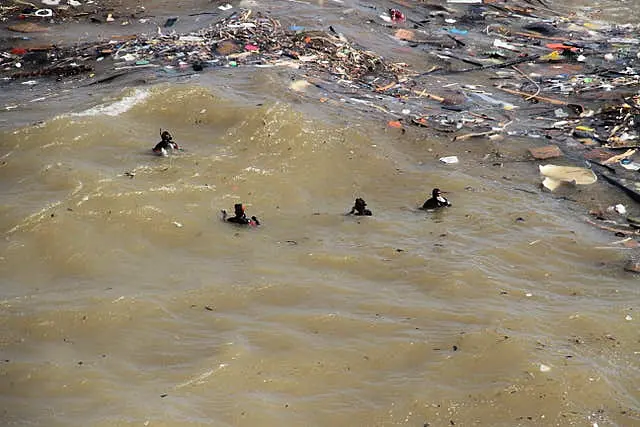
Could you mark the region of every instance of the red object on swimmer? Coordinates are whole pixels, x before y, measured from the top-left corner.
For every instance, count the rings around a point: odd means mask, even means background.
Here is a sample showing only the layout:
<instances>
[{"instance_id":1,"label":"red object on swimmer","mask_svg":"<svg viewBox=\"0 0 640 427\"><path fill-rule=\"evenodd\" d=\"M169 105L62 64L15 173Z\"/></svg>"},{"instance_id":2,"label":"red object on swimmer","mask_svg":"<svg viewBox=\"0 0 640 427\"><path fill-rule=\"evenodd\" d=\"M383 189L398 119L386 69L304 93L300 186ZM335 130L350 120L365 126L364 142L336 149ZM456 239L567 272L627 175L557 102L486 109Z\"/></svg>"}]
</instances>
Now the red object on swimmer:
<instances>
[{"instance_id":1,"label":"red object on swimmer","mask_svg":"<svg viewBox=\"0 0 640 427\"><path fill-rule=\"evenodd\" d=\"M390 9L389 12L392 22L397 23L402 23L406 21L406 17L405 16L400 10L396 9Z\"/></svg>"}]
</instances>

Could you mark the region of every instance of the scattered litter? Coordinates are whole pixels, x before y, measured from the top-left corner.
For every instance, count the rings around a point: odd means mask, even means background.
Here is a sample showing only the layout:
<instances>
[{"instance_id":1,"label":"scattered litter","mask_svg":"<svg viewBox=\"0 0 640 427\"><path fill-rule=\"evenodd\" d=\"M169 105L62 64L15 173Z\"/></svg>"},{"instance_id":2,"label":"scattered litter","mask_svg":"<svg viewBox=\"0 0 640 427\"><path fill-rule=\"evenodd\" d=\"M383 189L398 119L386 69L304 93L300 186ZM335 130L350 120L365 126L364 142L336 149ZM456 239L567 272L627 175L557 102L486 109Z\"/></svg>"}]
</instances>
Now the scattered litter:
<instances>
[{"instance_id":1,"label":"scattered litter","mask_svg":"<svg viewBox=\"0 0 640 427\"><path fill-rule=\"evenodd\" d=\"M640 163L635 162L633 161L629 158L625 158L620 160L620 165L625 169L635 171L640 170Z\"/></svg>"},{"instance_id":2,"label":"scattered litter","mask_svg":"<svg viewBox=\"0 0 640 427\"><path fill-rule=\"evenodd\" d=\"M449 33L456 35L464 35L468 34L468 30L459 29L455 28L451 28L450 30L449 28Z\"/></svg>"},{"instance_id":3,"label":"scattered litter","mask_svg":"<svg viewBox=\"0 0 640 427\"><path fill-rule=\"evenodd\" d=\"M613 212L617 213L621 215L626 215L627 211L625 206L621 204L617 204L614 206L609 206L607 209L608 212Z\"/></svg>"},{"instance_id":4,"label":"scattered litter","mask_svg":"<svg viewBox=\"0 0 640 427\"><path fill-rule=\"evenodd\" d=\"M441 157L439 160L444 163L447 164L455 164L459 162L459 160L457 156L444 156L446 157Z\"/></svg>"},{"instance_id":5,"label":"scattered litter","mask_svg":"<svg viewBox=\"0 0 640 427\"><path fill-rule=\"evenodd\" d=\"M119 58L127 62L132 62L136 60L137 58L137 56L133 54L130 53L126 54Z\"/></svg>"},{"instance_id":6,"label":"scattered litter","mask_svg":"<svg viewBox=\"0 0 640 427\"><path fill-rule=\"evenodd\" d=\"M52 17L53 15L53 11L50 9L39 9L34 12L34 16L40 17L41 18L48 17Z\"/></svg>"},{"instance_id":7,"label":"scattered litter","mask_svg":"<svg viewBox=\"0 0 640 427\"><path fill-rule=\"evenodd\" d=\"M540 364L539 368L540 370L540 372L547 372L551 371L551 367L547 365L543 364Z\"/></svg>"},{"instance_id":8,"label":"scattered litter","mask_svg":"<svg viewBox=\"0 0 640 427\"><path fill-rule=\"evenodd\" d=\"M539 168L541 174L545 177L542 183L544 187L554 192L562 183L571 183L581 185L585 185L592 184L597 181L597 177L591 169L577 167L550 165L540 165Z\"/></svg>"},{"instance_id":9,"label":"scattered litter","mask_svg":"<svg viewBox=\"0 0 640 427\"><path fill-rule=\"evenodd\" d=\"M174 225L178 228L182 228L183 226L183 224L176 221L173 221L172 224Z\"/></svg>"},{"instance_id":10,"label":"scattered litter","mask_svg":"<svg viewBox=\"0 0 640 427\"><path fill-rule=\"evenodd\" d=\"M626 161L626 159L628 159L636 153L636 149L630 149L621 154L612 156L602 162L604 165L611 164L621 161L620 162Z\"/></svg>"},{"instance_id":11,"label":"scattered litter","mask_svg":"<svg viewBox=\"0 0 640 427\"><path fill-rule=\"evenodd\" d=\"M566 118L570 115L561 108L558 108L554 110L554 116L557 118Z\"/></svg>"},{"instance_id":12,"label":"scattered litter","mask_svg":"<svg viewBox=\"0 0 640 427\"><path fill-rule=\"evenodd\" d=\"M184 35L186 36L180 36L177 40L183 42L196 43L201 43L205 41L204 37Z\"/></svg>"},{"instance_id":13,"label":"scattered litter","mask_svg":"<svg viewBox=\"0 0 640 427\"><path fill-rule=\"evenodd\" d=\"M233 6L227 3L228 4L222 5L221 4L218 8L221 10L226 11L232 9Z\"/></svg>"},{"instance_id":14,"label":"scattered litter","mask_svg":"<svg viewBox=\"0 0 640 427\"><path fill-rule=\"evenodd\" d=\"M504 42L500 39L495 39L493 43L493 47L505 49L513 51L518 51L517 47L508 43Z\"/></svg>"}]
</instances>

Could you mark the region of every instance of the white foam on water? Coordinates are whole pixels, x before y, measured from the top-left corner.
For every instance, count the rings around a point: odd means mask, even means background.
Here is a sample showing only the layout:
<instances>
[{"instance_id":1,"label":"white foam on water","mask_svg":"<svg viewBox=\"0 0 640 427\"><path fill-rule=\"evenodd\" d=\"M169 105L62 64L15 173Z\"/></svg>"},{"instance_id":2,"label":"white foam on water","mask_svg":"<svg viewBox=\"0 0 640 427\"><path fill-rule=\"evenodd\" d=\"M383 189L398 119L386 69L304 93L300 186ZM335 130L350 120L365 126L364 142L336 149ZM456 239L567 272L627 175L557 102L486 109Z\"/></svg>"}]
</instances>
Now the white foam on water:
<instances>
[{"instance_id":1,"label":"white foam on water","mask_svg":"<svg viewBox=\"0 0 640 427\"><path fill-rule=\"evenodd\" d=\"M149 97L151 93L147 90L141 89L135 89L130 95L126 96L119 100L112 103L101 104L84 111L76 113L72 113L71 116L79 117L103 115L112 116L117 116L126 112Z\"/></svg>"}]
</instances>

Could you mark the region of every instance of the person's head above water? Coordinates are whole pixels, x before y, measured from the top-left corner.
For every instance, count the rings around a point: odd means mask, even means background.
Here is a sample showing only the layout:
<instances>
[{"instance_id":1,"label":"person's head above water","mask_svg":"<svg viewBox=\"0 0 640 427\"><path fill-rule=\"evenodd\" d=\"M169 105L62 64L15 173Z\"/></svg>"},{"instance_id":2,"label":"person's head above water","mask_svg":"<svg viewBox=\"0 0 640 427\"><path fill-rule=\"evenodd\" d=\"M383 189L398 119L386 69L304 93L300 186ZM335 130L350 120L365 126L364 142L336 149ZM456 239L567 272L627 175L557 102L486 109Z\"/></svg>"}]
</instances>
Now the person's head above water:
<instances>
[{"instance_id":1,"label":"person's head above water","mask_svg":"<svg viewBox=\"0 0 640 427\"><path fill-rule=\"evenodd\" d=\"M236 217L241 217L246 214L245 213L243 205L240 203L234 205L234 212Z\"/></svg>"},{"instance_id":2,"label":"person's head above water","mask_svg":"<svg viewBox=\"0 0 640 427\"><path fill-rule=\"evenodd\" d=\"M228 218L227 212L224 210L221 211L222 215L222 220L228 222L241 225L259 226L260 222L256 216L251 216L250 220L246 216L243 204L239 203L234 204L234 216Z\"/></svg>"},{"instance_id":3,"label":"person's head above water","mask_svg":"<svg viewBox=\"0 0 640 427\"><path fill-rule=\"evenodd\" d=\"M355 204L354 206L356 210L363 210L366 206L367 205L363 198L356 198L355 200Z\"/></svg>"},{"instance_id":4,"label":"person's head above water","mask_svg":"<svg viewBox=\"0 0 640 427\"><path fill-rule=\"evenodd\" d=\"M361 198L355 198L355 203L351 210L348 214L354 214L360 216L371 216L372 212L368 209L366 209L367 203Z\"/></svg>"},{"instance_id":5,"label":"person's head above water","mask_svg":"<svg viewBox=\"0 0 640 427\"><path fill-rule=\"evenodd\" d=\"M434 188L432 191L432 197L424 202L421 209L428 210L438 209L438 208L451 206L451 203L443 196L444 192L443 192L438 188Z\"/></svg>"},{"instance_id":6,"label":"person's head above water","mask_svg":"<svg viewBox=\"0 0 640 427\"><path fill-rule=\"evenodd\" d=\"M166 130L161 132L161 139L164 141L171 141L172 139L172 138L171 134L167 131Z\"/></svg>"}]
</instances>

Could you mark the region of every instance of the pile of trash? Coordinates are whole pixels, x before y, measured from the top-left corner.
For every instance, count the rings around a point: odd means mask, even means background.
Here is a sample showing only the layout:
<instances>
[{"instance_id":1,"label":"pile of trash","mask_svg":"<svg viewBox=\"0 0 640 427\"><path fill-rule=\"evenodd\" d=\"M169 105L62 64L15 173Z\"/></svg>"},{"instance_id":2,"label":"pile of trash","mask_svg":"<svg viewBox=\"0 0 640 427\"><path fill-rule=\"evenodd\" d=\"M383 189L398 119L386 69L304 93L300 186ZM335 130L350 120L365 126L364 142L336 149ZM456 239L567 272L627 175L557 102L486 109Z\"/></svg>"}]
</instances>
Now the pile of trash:
<instances>
[{"instance_id":1,"label":"pile of trash","mask_svg":"<svg viewBox=\"0 0 640 427\"><path fill-rule=\"evenodd\" d=\"M404 71L404 64L387 64L378 54L355 47L341 35L333 32L284 30L278 21L250 10L242 10L216 23L212 27L188 34L164 33L158 27L158 34L133 36L127 39L113 38L102 43L88 43L69 49L65 53L53 46L37 49L48 56L39 64L34 64L29 59L34 49L15 48L0 55L0 68L9 78L19 78L37 75L52 75L61 68L60 63L74 64L78 72L92 71L92 67L86 64L92 61L99 62L107 58L113 61L115 70L145 67L163 67L164 71L193 69L201 72L205 67L225 66L229 67L246 66L288 65L330 75L346 81L358 81L366 75L379 75L395 76ZM41 65L26 71L14 71L26 65ZM66 76L70 74L65 67Z\"/></svg>"},{"instance_id":2,"label":"pile of trash","mask_svg":"<svg viewBox=\"0 0 640 427\"><path fill-rule=\"evenodd\" d=\"M409 115L404 122L439 132L452 133L456 142L478 137L499 140L505 136L552 139L567 146L577 145L588 152L597 147L611 150L637 145L640 73L635 69L640 56L640 39L634 37L637 25L610 25L565 17L551 9L543 0L502 4L472 0L449 0L446 5L419 3L409 11L391 9L381 13L373 6L368 24L382 26L398 44L423 51L431 61L426 70L414 71L403 63L392 63L375 53L356 46L331 27L326 31L310 31L294 26L285 29L278 21L264 14L244 9L234 10L207 28L186 34L169 31L176 18L170 19L153 34L111 37L103 42L86 43L62 49L52 45L23 48L18 45L0 54L0 73L6 80L47 76L60 78L91 73L100 62L116 71L155 68L162 72L201 71L207 67L270 66L287 66L304 70L306 78L327 87L331 84L360 90L361 104L394 115L391 105L400 102L406 107L396 116ZM612 151L601 150L587 158L597 162L613 155ZM493 86L473 83L469 81L493 82ZM227 5L219 8L225 11L233 8ZM548 150L541 159L551 158ZM15 12L16 6L2 8Z\"/></svg>"},{"instance_id":3,"label":"pile of trash","mask_svg":"<svg viewBox=\"0 0 640 427\"><path fill-rule=\"evenodd\" d=\"M278 21L266 15L243 9L234 10L207 28L186 34L169 31L176 18L170 19L153 34L112 37L102 42L87 43L63 49L53 46L22 47L18 44L0 54L0 74L5 80L41 76L66 77L90 73L103 61L102 69L112 66L114 71L156 68L162 72L201 71L207 67L270 66L287 66L304 70L308 79L359 90L367 105L393 115L392 103L402 102L409 116L404 122L439 132L453 133L456 141L479 137L498 140L505 136L552 139L567 145L578 144L587 151L597 147L615 149L637 145L638 136L638 99L640 44L634 25L610 25L566 17L550 8L543 0L500 3L476 0L450 0L445 4L420 3L407 10L390 9L382 13L372 6L367 24L381 26L396 43L423 52L430 61L425 70L411 70L406 64L389 62L378 54L356 46L331 27L326 31L308 31L295 25L285 29ZM17 5L0 9L15 12Z\"/></svg>"}]
</instances>

